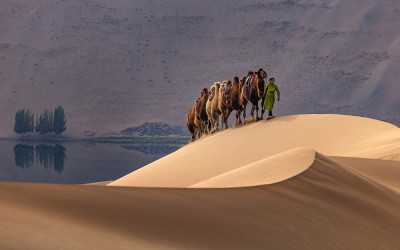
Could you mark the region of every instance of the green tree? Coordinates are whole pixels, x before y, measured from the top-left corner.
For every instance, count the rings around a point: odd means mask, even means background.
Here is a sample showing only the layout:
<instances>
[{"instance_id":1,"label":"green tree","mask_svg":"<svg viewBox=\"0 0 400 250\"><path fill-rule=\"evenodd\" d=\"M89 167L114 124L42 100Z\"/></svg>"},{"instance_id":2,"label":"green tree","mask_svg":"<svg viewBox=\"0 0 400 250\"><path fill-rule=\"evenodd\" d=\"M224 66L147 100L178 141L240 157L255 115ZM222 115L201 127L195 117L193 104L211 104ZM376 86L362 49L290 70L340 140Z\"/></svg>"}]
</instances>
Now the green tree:
<instances>
[{"instance_id":1,"label":"green tree","mask_svg":"<svg viewBox=\"0 0 400 250\"><path fill-rule=\"evenodd\" d=\"M47 109L42 113L40 114L39 118L36 119L36 125L35 130L40 134L45 134L53 132L54 130L53 123L54 125L54 115L52 110Z\"/></svg>"},{"instance_id":2,"label":"green tree","mask_svg":"<svg viewBox=\"0 0 400 250\"><path fill-rule=\"evenodd\" d=\"M54 121L53 128L56 135L58 135L65 131L67 127L66 126L66 120L64 110L62 106L60 105L54 109Z\"/></svg>"},{"instance_id":3,"label":"green tree","mask_svg":"<svg viewBox=\"0 0 400 250\"><path fill-rule=\"evenodd\" d=\"M25 133L32 132L34 131L34 115L30 108L29 110L24 110L24 129Z\"/></svg>"},{"instance_id":4,"label":"green tree","mask_svg":"<svg viewBox=\"0 0 400 250\"><path fill-rule=\"evenodd\" d=\"M27 110L23 109L22 109L17 111L15 117L14 130L18 135L19 136L26 133L33 132L34 124L34 116L31 110L29 109Z\"/></svg>"},{"instance_id":5,"label":"green tree","mask_svg":"<svg viewBox=\"0 0 400 250\"><path fill-rule=\"evenodd\" d=\"M15 119L14 128L14 132L18 134L19 137L23 132L23 124L24 110L19 110L16 112Z\"/></svg>"}]
</instances>

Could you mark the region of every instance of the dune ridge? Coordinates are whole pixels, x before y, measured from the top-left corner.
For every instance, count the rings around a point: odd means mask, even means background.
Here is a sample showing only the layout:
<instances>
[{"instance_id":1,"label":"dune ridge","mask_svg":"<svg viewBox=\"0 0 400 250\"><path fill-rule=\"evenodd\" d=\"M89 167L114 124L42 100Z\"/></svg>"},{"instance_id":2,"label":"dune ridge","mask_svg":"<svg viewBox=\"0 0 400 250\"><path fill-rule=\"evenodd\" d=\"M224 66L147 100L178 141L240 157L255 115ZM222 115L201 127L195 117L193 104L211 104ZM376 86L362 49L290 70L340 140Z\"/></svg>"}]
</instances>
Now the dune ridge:
<instances>
[{"instance_id":1,"label":"dune ridge","mask_svg":"<svg viewBox=\"0 0 400 250\"><path fill-rule=\"evenodd\" d=\"M110 186L189 187L202 182L201 187L209 180L218 176L223 176L230 172L297 148L308 148L329 156L335 156L378 159L387 157L392 160L400 160L400 129L392 124L372 119L353 116L326 114L320 115L310 114L308 115L297 115L281 117L268 121L264 120L224 131L201 139L184 147L173 153L123 177L107 185ZM210 187L218 186L215 180ZM241 170L241 175L245 176L245 171ZM288 161L281 158L282 162Z\"/></svg>"},{"instance_id":2,"label":"dune ridge","mask_svg":"<svg viewBox=\"0 0 400 250\"><path fill-rule=\"evenodd\" d=\"M383 249L395 249L398 245L398 232L400 228L400 193L350 168L358 164L357 160L343 164L335 158L316 153L313 163L303 172L284 181L272 184L242 188L145 188L39 184L13 183L0 183L0 210L15 214L9 217L6 212L0 215L3 225L0 230L2 247L28 246L32 249L38 249L44 246L51 248L61 247L78 249L88 247L106 249L113 245L115 249L129 248L170 249L230 249L259 248L265 246L276 249L288 248L327 249ZM375 160L375 168L394 161ZM29 241L19 242L19 238L27 238Z\"/></svg>"},{"instance_id":3,"label":"dune ridge","mask_svg":"<svg viewBox=\"0 0 400 250\"><path fill-rule=\"evenodd\" d=\"M262 185L275 183L286 180L300 174L308 169L314 161L316 152L313 150L301 148L297 148L292 150L275 155L267 158L244 166L224 173L190 186L191 188L212 187L241 187Z\"/></svg>"}]
</instances>

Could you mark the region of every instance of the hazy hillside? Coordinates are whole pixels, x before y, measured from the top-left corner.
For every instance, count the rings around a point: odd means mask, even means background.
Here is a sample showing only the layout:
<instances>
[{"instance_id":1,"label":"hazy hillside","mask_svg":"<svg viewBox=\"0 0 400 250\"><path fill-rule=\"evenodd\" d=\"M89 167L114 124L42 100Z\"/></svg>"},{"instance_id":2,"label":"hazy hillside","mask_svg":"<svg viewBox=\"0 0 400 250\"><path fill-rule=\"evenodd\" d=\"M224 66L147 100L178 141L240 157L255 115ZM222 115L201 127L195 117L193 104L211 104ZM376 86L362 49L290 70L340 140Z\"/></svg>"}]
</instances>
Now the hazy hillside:
<instances>
[{"instance_id":1,"label":"hazy hillside","mask_svg":"<svg viewBox=\"0 0 400 250\"><path fill-rule=\"evenodd\" d=\"M3 0L0 9L0 83L2 87L0 94L0 136L11 136L16 109L31 107L36 114L47 107L52 108L60 104L64 107L68 121L66 136L83 136L85 131L92 131L99 135L150 122L162 121L173 126L185 126L187 112L203 87L208 87L215 81L244 75L248 70L262 67L275 78L282 92L281 102L276 106L276 112L282 115L300 113L336 113L360 115L400 122L400 91L398 87L400 76L400 3L395 0L376 1L359 0L241 1L195 1L173 0L166 2L159 1L97 0Z\"/></svg>"},{"instance_id":2,"label":"hazy hillside","mask_svg":"<svg viewBox=\"0 0 400 250\"><path fill-rule=\"evenodd\" d=\"M190 135L187 129L182 126L176 126L172 127L167 124L159 122L151 123L147 122L139 126L127 128L121 131L121 134L125 136L190 136Z\"/></svg>"}]
</instances>

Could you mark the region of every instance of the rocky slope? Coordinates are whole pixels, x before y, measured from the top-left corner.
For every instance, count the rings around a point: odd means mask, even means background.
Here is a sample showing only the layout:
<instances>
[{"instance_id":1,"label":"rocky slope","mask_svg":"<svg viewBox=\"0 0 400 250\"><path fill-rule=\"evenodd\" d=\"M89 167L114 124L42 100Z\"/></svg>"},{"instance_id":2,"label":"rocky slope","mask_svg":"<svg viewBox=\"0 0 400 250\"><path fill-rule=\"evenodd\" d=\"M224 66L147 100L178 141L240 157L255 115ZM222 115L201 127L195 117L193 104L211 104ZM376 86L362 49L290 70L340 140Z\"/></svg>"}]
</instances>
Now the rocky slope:
<instances>
[{"instance_id":1,"label":"rocky slope","mask_svg":"<svg viewBox=\"0 0 400 250\"><path fill-rule=\"evenodd\" d=\"M185 126L186 115L203 87L209 87L213 82L244 75L248 70L263 67L269 75L274 77L282 92L281 102L276 106L276 112L281 115L304 113L337 113L359 115L391 121L398 124L400 115L400 90L398 86L400 59L400 2L392 0L375 1L353 0L348 1L302 0L275 0L264 3L252 0L240 1L193 1L173 0L166 3L156 1L96 0L39 0L35 1L19 0L5 0L0 7L0 81L2 88L0 96L0 136L11 136L15 112L22 108L31 108L36 113L40 113L43 109L63 105L68 120L66 136L84 136L84 130L100 134L112 131L120 131L129 126L137 126L145 122L163 122L176 126Z\"/></svg>"}]
</instances>

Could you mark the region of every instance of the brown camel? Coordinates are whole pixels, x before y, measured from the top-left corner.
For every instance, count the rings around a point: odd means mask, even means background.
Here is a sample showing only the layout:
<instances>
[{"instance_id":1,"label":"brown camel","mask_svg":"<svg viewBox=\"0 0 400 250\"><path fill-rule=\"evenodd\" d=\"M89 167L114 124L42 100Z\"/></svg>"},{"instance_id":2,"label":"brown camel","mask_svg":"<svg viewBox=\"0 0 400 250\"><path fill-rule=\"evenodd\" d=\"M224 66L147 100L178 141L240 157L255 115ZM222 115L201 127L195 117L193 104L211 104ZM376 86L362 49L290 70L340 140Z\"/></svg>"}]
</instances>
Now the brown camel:
<instances>
[{"instance_id":1,"label":"brown camel","mask_svg":"<svg viewBox=\"0 0 400 250\"><path fill-rule=\"evenodd\" d=\"M225 124L225 129L229 128L228 127L228 123L227 125L228 118L233 109L232 108L230 98L227 98L225 95L227 89L231 89L232 88L232 84L231 80L227 80L229 81L224 81L220 89L220 94L219 92L220 97L219 104L219 108L221 111L221 116L222 130Z\"/></svg>"},{"instance_id":2,"label":"brown camel","mask_svg":"<svg viewBox=\"0 0 400 250\"><path fill-rule=\"evenodd\" d=\"M211 101L214 99L215 95L215 87L213 84L210 88L209 97L206 104L206 109L207 115L211 124L212 127L213 123L211 115Z\"/></svg>"},{"instance_id":3,"label":"brown camel","mask_svg":"<svg viewBox=\"0 0 400 250\"><path fill-rule=\"evenodd\" d=\"M243 110L243 100L246 100L242 97L241 92L241 85L238 76L234 76L233 80L233 84L225 90L225 92L222 96L222 103L228 108L232 109L236 111L236 121L235 125L238 125L242 123L241 118L241 113ZM247 100L246 103L247 105Z\"/></svg>"},{"instance_id":4,"label":"brown camel","mask_svg":"<svg viewBox=\"0 0 400 250\"><path fill-rule=\"evenodd\" d=\"M198 98L198 99L193 106L189 111L187 117L187 127L191 135L191 140L192 142L195 141L197 133L198 133L198 128L195 123L195 106L197 102L200 98Z\"/></svg>"},{"instance_id":5,"label":"brown camel","mask_svg":"<svg viewBox=\"0 0 400 250\"><path fill-rule=\"evenodd\" d=\"M243 118L243 122L245 122L246 114L246 109L248 101L247 100L244 96L244 85L246 80L248 76L244 76L240 81L239 88L239 103L242 107Z\"/></svg>"},{"instance_id":6,"label":"brown camel","mask_svg":"<svg viewBox=\"0 0 400 250\"><path fill-rule=\"evenodd\" d=\"M242 88L242 96L248 101L252 103L251 115L253 119L254 120L259 121L257 120L263 119L263 113L265 112L261 112L261 119L258 115L259 106L259 102L262 98L264 94L265 83L264 78L268 77L267 76L267 73L261 68L253 74L249 74L253 72L249 72L248 76L246 79ZM243 108L245 111L247 103L243 102ZM247 81L251 81L251 82L248 87L246 87L246 83ZM256 109L256 117L254 117L254 112ZM244 118L245 120L245 112L243 112Z\"/></svg>"},{"instance_id":7,"label":"brown camel","mask_svg":"<svg viewBox=\"0 0 400 250\"><path fill-rule=\"evenodd\" d=\"M221 86L220 82L215 82L213 86L209 89L211 89L211 93L207 102L207 112L211 125L211 133L215 132L219 130L219 116L221 115L221 111L219 108L220 91L220 86Z\"/></svg>"},{"instance_id":8,"label":"brown camel","mask_svg":"<svg viewBox=\"0 0 400 250\"><path fill-rule=\"evenodd\" d=\"M208 118L206 110L206 104L209 97L209 93L207 88L203 88L201 92L201 96L196 103L195 108L195 124L198 125L199 129L199 139L202 135L207 133L207 126Z\"/></svg>"}]
</instances>

